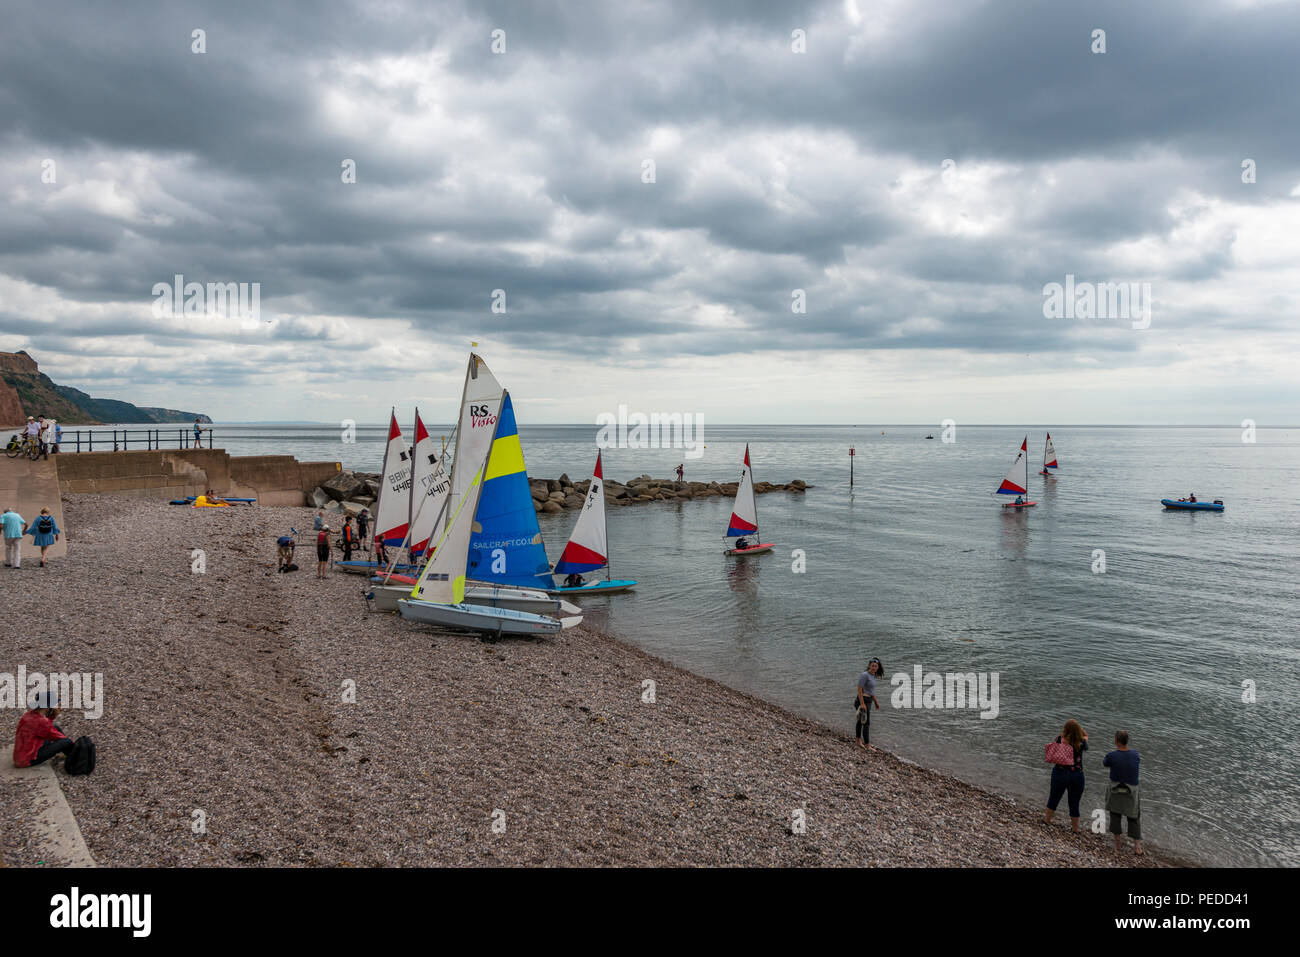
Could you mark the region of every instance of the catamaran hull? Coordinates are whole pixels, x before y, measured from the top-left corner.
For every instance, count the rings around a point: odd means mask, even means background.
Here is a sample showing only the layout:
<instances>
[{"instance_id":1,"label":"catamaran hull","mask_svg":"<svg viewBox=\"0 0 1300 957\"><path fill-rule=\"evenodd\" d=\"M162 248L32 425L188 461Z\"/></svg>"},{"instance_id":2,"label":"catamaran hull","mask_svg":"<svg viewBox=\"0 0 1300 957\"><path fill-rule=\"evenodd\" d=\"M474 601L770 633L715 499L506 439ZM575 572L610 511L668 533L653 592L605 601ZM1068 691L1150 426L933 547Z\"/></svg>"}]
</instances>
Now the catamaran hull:
<instances>
[{"instance_id":1,"label":"catamaran hull","mask_svg":"<svg viewBox=\"0 0 1300 957\"><path fill-rule=\"evenodd\" d=\"M1172 510L1192 510L1213 511L1220 512L1224 510L1224 505L1221 503L1209 502L1194 502L1170 500L1166 499L1161 501L1162 505L1167 509Z\"/></svg>"},{"instance_id":2,"label":"catamaran hull","mask_svg":"<svg viewBox=\"0 0 1300 957\"><path fill-rule=\"evenodd\" d=\"M408 598L398 600L398 610L403 618L424 624L494 635L508 634L517 635L548 635L576 625L582 620L580 616L559 619L507 609L468 604L441 604Z\"/></svg>"},{"instance_id":3,"label":"catamaran hull","mask_svg":"<svg viewBox=\"0 0 1300 957\"><path fill-rule=\"evenodd\" d=\"M774 543L766 543L742 549L725 549L725 555L730 556L741 556L754 555L769 552L774 548Z\"/></svg>"},{"instance_id":4,"label":"catamaran hull","mask_svg":"<svg viewBox=\"0 0 1300 957\"><path fill-rule=\"evenodd\" d=\"M587 583L583 585L574 587L561 587L549 590L548 595L567 595L580 596L586 594L608 594L630 590L638 584L637 580L606 580Z\"/></svg>"},{"instance_id":5,"label":"catamaran hull","mask_svg":"<svg viewBox=\"0 0 1300 957\"><path fill-rule=\"evenodd\" d=\"M571 615L580 613L581 609L571 603L550 596L540 591L501 589L489 586L469 586L465 593L465 603L497 608L503 608L535 614L554 616L560 614ZM372 582L372 600L378 610L385 611L398 611L398 601L411 595L414 581L384 584L382 579L377 576Z\"/></svg>"}]
</instances>

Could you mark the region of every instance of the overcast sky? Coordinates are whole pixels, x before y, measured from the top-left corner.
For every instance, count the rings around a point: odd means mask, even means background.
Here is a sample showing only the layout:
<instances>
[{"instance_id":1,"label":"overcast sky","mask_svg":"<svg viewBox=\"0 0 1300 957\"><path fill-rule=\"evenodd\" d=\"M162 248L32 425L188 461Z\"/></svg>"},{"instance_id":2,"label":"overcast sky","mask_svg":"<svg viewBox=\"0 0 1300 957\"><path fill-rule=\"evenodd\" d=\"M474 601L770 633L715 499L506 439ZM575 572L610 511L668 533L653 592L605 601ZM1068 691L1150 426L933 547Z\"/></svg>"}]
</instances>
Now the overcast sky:
<instances>
[{"instance_id":1,"label":"overcast sky","mask_svg":"<svg viewBox=\"0 0 1300 957\"><path fill-rule=\"evenodd\" d=\"M382 420L392 404L451 420L471 340L513 395L521 422L588 422L615 408L699 412L712 422L1225 423L1293 424L1300 421L1297 303L1300 275L1300 7L1247 0L844 2L407 2L3 3L0 36L0 351L29 350L53 379L100 396L206 412L220 420ZM153 288L181 273L187 282L260 282L260 323L229 316L157 316ZM1150 319L1044 317L1045 284L1149 283ZM493 290L504 290L505 312L493 312Z\"/></svg>"}]
</instances>

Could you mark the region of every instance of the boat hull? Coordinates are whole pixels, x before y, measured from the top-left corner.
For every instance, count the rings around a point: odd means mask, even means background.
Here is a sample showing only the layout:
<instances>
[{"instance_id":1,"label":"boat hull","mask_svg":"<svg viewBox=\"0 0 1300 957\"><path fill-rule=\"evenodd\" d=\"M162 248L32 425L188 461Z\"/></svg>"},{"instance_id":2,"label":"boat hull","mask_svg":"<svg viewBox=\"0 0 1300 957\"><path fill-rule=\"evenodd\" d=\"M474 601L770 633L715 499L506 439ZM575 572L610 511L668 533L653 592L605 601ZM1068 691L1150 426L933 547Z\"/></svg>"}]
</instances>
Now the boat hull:
<instances>
[{"instance_id":1,"label":"boat hull","mask_svg":"<svg viewBox=\"0 0 1300 957\"><path fill-rule=\"evenodd\" d=\"M334 562L334 569L350 574L367 575L381 574L387 571L387 567L374 561L348 560ZM420 570L418 566L407 564L399 564L395 566L394 571L399 574L417 574Z\"/></svg>"},{"instance_id":2,"label":"boat hull","mask_svg":"<svg viewBox=\"0 0 1300 957\"><path fill-rule=\"evenodd\" d=\"M555 634L582 621L580 616L559 619L507 609L468 604L442 604L406 598L398 600L398 610L403 618L424 624L494 635L508 634L517 635L542 635Z\"/></svg>"},{"instance_id":3,"label":"boat hull","mask_svg":"<svg viewBox=\"0 0 1300 957\"><path fill-rule=\"evenodd\" d=\"M1192 502L1176 500L1163 499L1160 503L1168 510L1210 511L1221 512L1224 510L1224 505L1220 503L1208 502Z\"/></svg>"},{"instance_id":4,"label":"boat hull","mask_svg":"<svg viewBox=\"0 0 1300 957\"><path fill-rule=\"evenodd\" d=\"M724 550L725 555L730 556L744 556L760 554L772 551L774 547L774 543L765 543L743 549L728 549Z\"/></svg>"},{"instance_id":5,"label":"boat hull","mask_svg":"<svg viewBox=\"0 0 1300 957\"><path fill-rule=\"evenodd\" d=\"M1037 506L1038 502L1030 502L1016 503L1003 503L1002 507L1006 509L1020 509Z\"/></svg>"},{"instance_id":6,"label":"boat hull","mask_svg":"<svg viewBox=\"0 0 1300 957\"><path fill-rule=\"evenodd\" d=\"M610 594L630 590L639 583L635 580L608 580L587 583L581 586L573 587L561 587L549 590L548 594L553 595L578 596L586 594Z\"/></svg>"},{"instance_id":7,"label":"boat hull","mask_svg":"<svg viewBox=\"0 0 1300 957\"><path fill-rule=\"evenodd\" d=\"M581 608L543 592L470 585L466 589L464 603L489 607L504 608L536 614L552 616L580 614ZM386 584L381 576L372 577L372 601L380 611L398 611L398 600L409 597L416 580L407 576L393 575Z\"/></svg>"}]
</instances>

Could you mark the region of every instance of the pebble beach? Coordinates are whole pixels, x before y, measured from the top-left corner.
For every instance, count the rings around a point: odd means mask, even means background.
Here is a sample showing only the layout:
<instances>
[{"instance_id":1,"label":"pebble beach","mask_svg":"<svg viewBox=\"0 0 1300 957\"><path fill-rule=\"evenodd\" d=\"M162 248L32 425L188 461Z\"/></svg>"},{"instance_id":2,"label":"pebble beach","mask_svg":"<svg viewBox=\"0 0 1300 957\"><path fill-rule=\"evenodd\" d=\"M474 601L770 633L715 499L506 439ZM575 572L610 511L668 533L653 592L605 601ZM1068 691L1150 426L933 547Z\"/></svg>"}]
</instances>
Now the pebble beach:
<instances>
[{"instance_id":1,"label":"pebble beach","mask_svg":"<svg viewBox=\"0 0 1300 957\"><path fill-rule=\"evenodd\" d=\"M1018 803L883 752L859 750L848 731L825 727L580 626L551 638L487 641L462 633L437 632L367 608L359 575L316 579L310 508L197 509L120 496L69 495L63 498L69 556L42 570L28 547L22 570L2 569L11 610L39 595L40 613L10 613L0 631L0 657L8 670L103 672L105 707L98 721L67 712L58 720L65 733L95 738L99 765L91 777L58 777L95 861L104 866L910 866L1125 867L1180 863L1149 849L1144 858L1112 851L1109 835L1069 834L1063 807L1054 826L1043 826L1041 805ZM6 867L37 864L30 808L15 789L0 802L0 855ZM301 530L297 573L276 574L275 539L293 526ZM193 572L193 549L203 549L206 570ZM647 679L654 683L654 702L643 701Z\"/></svg>"}]
</instances>

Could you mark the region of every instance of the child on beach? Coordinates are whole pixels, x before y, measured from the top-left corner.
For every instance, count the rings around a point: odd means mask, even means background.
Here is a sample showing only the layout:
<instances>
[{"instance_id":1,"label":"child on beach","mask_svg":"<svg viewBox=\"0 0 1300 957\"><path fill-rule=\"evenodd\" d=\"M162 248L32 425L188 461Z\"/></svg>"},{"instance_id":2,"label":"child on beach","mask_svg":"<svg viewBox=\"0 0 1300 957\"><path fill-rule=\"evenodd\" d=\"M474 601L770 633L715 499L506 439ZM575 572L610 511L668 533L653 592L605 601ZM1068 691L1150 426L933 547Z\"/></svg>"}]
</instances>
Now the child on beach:
<instances>
[{"instance_id":1,"label":"child on beach","mask_svg":"<svg viewBox=\"0 0 1300 957\"><path fill-rule=\"evenodd\" d=\"M73 748L74 744L53 722L60 712L51 693L45 692L37 695L32 708L26 712L20 720L16 732L13 759L14 766L21 768L36 766L59 754L67 755Z\"/></svg>"},{"instance_id":2,"label":"child on beach","mask_svg":"<svg viewBox=\"0 0 1300 957\"><path fill-rule=\"evenodd\" d=\"M40 547L40 567L47 567L46 554L49 547L57 542L61 533L48 508L42 508L38 517L28 529L27 533L32 535L34 540L33 545Z\"/></svg>"},{"instance_id":3,"label":"child on beach","mask_svg":"<svg viewBox=\"0 0 1300 957\"><path fill-rule=\"evenodd\" d=\"M1068 803L1072 833L1079 834L1080 801L1085 785L1085 778L1082 765L1082 754L1088 747L1088 736L1076 719L1070 719L1065 723L1062 733L1057 736L1054 743L1066 743L1073 748L1073 761L1071 765L1053 764L1049 795L1044 821L1049 825L1063 794L1068 793Z\"/></svg>"},{"instance_id":4,"label":"child on beach","mask_svg":"<svg viewBox=\"0 0 1300 957\"><path fill-rule=\"evenodd\" d=\"M3 533L5 552L4 567L20 568L22 536L27 532L27 527L21 515L11 508L6 508L0 519Z\"/></svg>"},{"instance_id":5,"label":"child on beach","mask_svg":"<svg viewBox=\"0 0 1300 957\"><path fill-rule=\"evenodd\" d=\"M325 578L327 568L330 558L330 542L329 537L331 530L330 526L325 524L317 536L318 578Z\"/></svg>"},{"instance_id":6,"label":"child on beach","mask_svg":"<svg viewBox=\"0 0 1300 957\"><path fill-rule=\"evenodd\" d=\"M869 662L866 670L859 676L855 700L857 711L857 719L855 736L860 747L871 750L876 749L869 743L870 725L870 712L873 705L878 710L880 706L874 694L877 680L883 676L883 666L879 658L873 657Z\"/></svg>"},{"instance_id":7,"label":"child on beach","mask_svg":"<svg viewBox=\"0 0 1300 957\"><path fill-rule=\"evenodd\" d=\"M1109 829L1114 838L1116 852L1121 851L1122 844L1121 829L1121 818L1127 818L1128 837L1135 843L1135 854L1140 855L1144 854L1140 828L1139 751L1128 748L1129 736L1126 730L1118 730L1115 735L1116 749L1103 757L1102 764L1110 769L1107 789L1106 808L1109 813Z\"/></svg>"},{"instance_id":8,"label":"child on beach","mask_svg":"<svg viewBox=\"0 0 1300 957\"><path fill-rule=\"evenodd\" d=\"M358 535L363 551L369 552L369 538L368 534L369 524L369 514L368 509L363 508L357 517Z\"/></svg>"}]
</instances>

